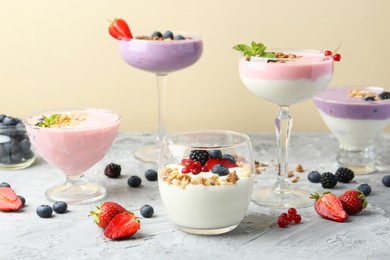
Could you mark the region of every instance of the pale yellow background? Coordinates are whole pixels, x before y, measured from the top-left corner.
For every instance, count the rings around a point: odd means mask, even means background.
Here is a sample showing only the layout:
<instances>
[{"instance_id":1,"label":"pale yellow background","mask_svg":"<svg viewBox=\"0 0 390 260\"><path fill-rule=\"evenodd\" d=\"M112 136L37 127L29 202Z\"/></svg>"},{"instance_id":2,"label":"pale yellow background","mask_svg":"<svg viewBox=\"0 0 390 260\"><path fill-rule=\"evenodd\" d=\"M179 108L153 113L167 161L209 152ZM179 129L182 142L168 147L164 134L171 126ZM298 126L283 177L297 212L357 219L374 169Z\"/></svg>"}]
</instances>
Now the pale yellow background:
<instances>
[{"instance_id":1,"label":"pale yellow background","mask_svg":"<svg viewBox=\"0 0 390 260\"><path fill-rule=\"evenodd\" d=\"M342 62L335 64L335 73L331 85L375 85L390 88L390 49L390 0L365 1L361 0L330 1L298 0L243 1L211 0L186 1L180 0L105 1L93 0L68 0L64 1L46 0L26 1L0 0L0 113L23 117L30 113L50 108L75 107L100 107L115 110L122 115L121 131L155 131L157 126L157 109L156 84L154 75L129 67L121 58L118 51L118 42L108 35L108 20L117 17L126 19L134 34L144 31L184 30L201 33L204 41L204 52L200 61L188 69L170 74L168 83L167 124L169 131L214 128L250 132L265 131L274 132L273 119L277 109L275 105L254 96L243 86L238 75L238 53L231 48L235 43L248 43L253 40L262 42L271 47L285 47L326 50L335 48L342 42L340 52L343 57ZM294 122L294 131L328 131L311 100L292 107Z\"/></svg>"}]
</instances>

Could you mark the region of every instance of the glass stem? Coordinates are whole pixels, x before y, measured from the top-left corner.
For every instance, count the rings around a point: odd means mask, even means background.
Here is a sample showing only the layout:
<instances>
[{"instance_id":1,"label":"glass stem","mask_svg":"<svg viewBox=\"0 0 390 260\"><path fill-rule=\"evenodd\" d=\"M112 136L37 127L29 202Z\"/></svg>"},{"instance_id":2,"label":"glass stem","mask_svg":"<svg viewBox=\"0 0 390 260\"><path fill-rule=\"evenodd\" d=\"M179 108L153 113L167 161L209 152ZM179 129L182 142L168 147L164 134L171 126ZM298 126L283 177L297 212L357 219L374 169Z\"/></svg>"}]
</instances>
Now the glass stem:
<instances>
[{"instance_id":1,"label":"glass stem","mask_svg":"<svg viewBox=\"0 0 390 260\"><path fill-rule=\"evenodd\" d=\"M278 180L275 188L278 191L282 191L287 189L289 185L288 180L288 148L290 139L290 135L292 126L292 118L289 112L289 106L280 106L276 117L275 118L275 126L277 142L278 156Z\"/></svg>"},{"instance_id":2,"label":"glass stem","mask_svg":"<svg viewBox=\"0 0 390 260\"><path fill-rule=\"evenodd\" d=\"M157 141L157 145L159 146L162 139L165 135L166 134L165 125L165 118L166 98L166 92L167 80L168 74L156 74L157 84L158 104L158 124Z\"/></svg>"}]
</instances>

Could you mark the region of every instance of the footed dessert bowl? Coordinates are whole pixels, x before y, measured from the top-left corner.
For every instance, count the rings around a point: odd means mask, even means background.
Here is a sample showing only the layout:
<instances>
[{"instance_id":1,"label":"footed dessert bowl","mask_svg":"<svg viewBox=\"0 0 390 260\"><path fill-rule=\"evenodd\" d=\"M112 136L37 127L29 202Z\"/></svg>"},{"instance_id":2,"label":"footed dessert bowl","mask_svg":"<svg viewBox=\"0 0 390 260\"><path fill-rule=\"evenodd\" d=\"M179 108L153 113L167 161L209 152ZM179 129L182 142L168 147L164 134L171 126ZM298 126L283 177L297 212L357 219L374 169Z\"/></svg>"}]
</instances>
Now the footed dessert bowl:
<instances>
[{"instance_id":1,"label":"footed dessert bowl","mask_svg":"<svg viewBox=\"0 0 390 260\"><path fill-rule=\"evenodd\" d=\"M254 169L251 144L249 138L243 134L226 131L195 131L191 132L172 133L165 136L162 141L159 162L158 177L159 189L162 200L172 221L182 230L189 233L210 235L228 232L237 227L245 215L250 201L254 182L252 177Z\"/></svg>"},{"instance_id":2,"label":"footed dessert bowl","mask_svg":"<svg viewBox=\"0 0 390 260\"><path fill-rule=\"evenodd\" d=\"M65 201L71 204L87 203L102 199L106 194L106 189L98 184L90 182L84 177L85 172L103 158L111 146L117 134L121 117L116 113L108 110L87 108L88 109L74 109L52 110L36 113L24 119L24 123L32 144L36 150L48 163L62 171L66 177L66 182L51 188L46 191L46 197L52 201Z\"/></svg>"}]
</instances>

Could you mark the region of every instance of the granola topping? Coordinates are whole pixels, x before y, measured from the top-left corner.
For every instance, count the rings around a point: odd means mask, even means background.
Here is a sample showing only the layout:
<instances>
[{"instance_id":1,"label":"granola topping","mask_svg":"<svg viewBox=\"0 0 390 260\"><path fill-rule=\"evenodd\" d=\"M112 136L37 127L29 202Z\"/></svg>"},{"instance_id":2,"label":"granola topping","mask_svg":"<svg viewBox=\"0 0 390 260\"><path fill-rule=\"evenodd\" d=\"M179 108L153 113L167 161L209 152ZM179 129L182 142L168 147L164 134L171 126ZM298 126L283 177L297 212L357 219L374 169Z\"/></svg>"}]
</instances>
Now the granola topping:
<instances>
[{"instance_id":1,"label":"granola topping","mask_svg":"<svg viewBox=\"0 0 390 260\"><path fill-rule=\"evenodd\" d=\"M51 128L57 128L72 127L78 125L81 121L85 121L87 117L87 113L85 112L70 112L72 113L63 114L59 114L59 115L54 123L49 126Z\"/></svg>"}]
</instances>

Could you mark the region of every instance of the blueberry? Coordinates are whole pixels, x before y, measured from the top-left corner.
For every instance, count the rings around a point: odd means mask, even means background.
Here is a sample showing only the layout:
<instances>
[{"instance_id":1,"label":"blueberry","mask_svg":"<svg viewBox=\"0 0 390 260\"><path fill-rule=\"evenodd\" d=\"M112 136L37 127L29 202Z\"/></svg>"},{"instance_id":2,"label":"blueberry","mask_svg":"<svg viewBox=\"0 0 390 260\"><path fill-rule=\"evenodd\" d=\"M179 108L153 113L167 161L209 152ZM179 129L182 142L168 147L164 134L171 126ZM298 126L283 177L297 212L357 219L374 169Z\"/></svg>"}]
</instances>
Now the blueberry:
<instances>
[{"instance_id":1,"label":"blueberry","mask_svg":"<svg viewBox=\"0 0 390 260\"><path fill-rule=\"evenodd\" d=\"M15 126L18 122L19 124L19 120L13 117L10 117L8 116L4 118L2 122L4 126Z\"/></svg>"},{"instance_id":2,"label":"blueberry","mask_svg":"<svg viewBox=\"0 0 390 260\"><path fill-rule=\"evenodd\" d=\"M157 31L156 31L152 33L151 37L154 38L162 38L163 36L161 32Z\"/></svg>"},{"instance_id":3,"label":"blueberry","mask_svg":"<svg viewBox=\"0 0 390 260\"><path fill-rule=\"evenodd\" d=\"M176 35L174 39L177 40L185 40L185 37L179 34L180 35Z\"/></svg>"},{"instance_id":4,"label":"blueberry","mask_svg":"<svg viewBox=\"0 0 390 260\"><path fill-rule=\"evenodd\" d=\"M48 218L52 215L53 211L52 207L51 207L48 205L41 205L37 207L36 211L37 215L41 217L42 218Z\"/></svg>"},{"instance_id":5,"label":"blueberry","mask_svg":"<svg viewBox=\"0 0 390 260\"><path fill-rule=\"evenodd\" d=\"M164 39L169 39L167 38L173 39L174 37L173 33L170 31L166 31L163 36Z\"/></svg>"},{"instance_id":6,"label":"blueberry","mask_svg":"<svg viewBox=\"0 0 390 260\"><path fill-rule=\"evenodd\" d=\"M318 183L320 182L321 174L317 171L311 171L308 175L308 179L309 181L314 183Z\"/></svg>"},{"instance_id":7,"label":"blueberry","mask_svg":"<svg viewBox=\"0 0 390 260\"><path fill-rule=\"evenodd\" d=\"M214 159L218 159L222 158L222 152L219 150L209 150L208 152L210 157Z\"/></svg>"},{"instance_id":8,"label":"blueberry","mask_svg":"<svg viewBox=\"0 0 390 260\"><path fill-rule=\"evenodd\" d=\"M389 187L390 187L390 175L385 175L384 177L383 175L382 182L384 185L384 186Z\"/></svg>"},{"instance_id":9,"label":"blueberry","mask_svg":"<svg viewBox=\"0 0 390 260\"><path fill-rule=\"evenodd\" d=\"M157 179L157 171L153 170L154 169L150 169L146 171L145 174L146 179L150 181L156 181Z\"/></svg>"},{"instance_id":10,"label":"blueberry","mask_svg":"<svg viewBox=\"0 0 390 260\"><path fill-rule=\"evenodd\" d=\"M57 201L53 204L53 208L54 212L55 212L59 214L65 213L67 210L68 205L67 204L65 201Z\"/></svg>"},{"instance_id":11,"label":"blueberry","mask_svg":"<svg viewBox=\"0 0 390 260\"><path fill-rule=\"evenodd\" d=\"M136 176L131 176L130 179L129 177L127 182L130 187L139 187L141 185L142 181L142 179L140 177Z\"/></svg>"},{"instance_id":12,"label":"blueberry","mask_svg":"<svg viewBox=\"0 0 390 260\"><path fill-rule=\"evenodd\" d=\"M234 164L236 163L236 161L232 155L228 154L223 154L222 157L222 159L228 160L230 162Z\"/></svg>"},{"instance_id":13,"label":"blueberry","mask_svg":"<svg viewBox=\"0 0 390 260\"><path fill-rule=\"evenodd\" d=\"M229 174L229 169L225 166L221 164L215 164L212 168L212 173L218 174L220 176L224 176Z\"/></svg>"},{"instance_id":14,"label":"blueberry","mask_svg":"<svg viewBox=\"0 0 390 260\"><path fill-rule=\"evenodd\" d=\"M11 157L9 155L5 155L1 157L0 160L0 164L11 164Z\"/></svg>"},{"instance_id":15,"label":"blueberry","mask_svg":"<svg viewBox=\"0 0 390 260\"><path fill-rule=\"evenodd\" d=\"M9 187L10 188L11 187L10 184L9 184L6 182L1 182L0 185L0 187Z\"/></svg>"},{"instance_id":16,"label":"blueberry","mask_svg":"<svg viewBox=\"0 0 390 260\"><path fill-rule=\"evenodd\" d=\"M26 201L24 197L20 195L17 195L22 202L22 207L25 205Z\"/></svg>"},{"instance_id":17,"label":"blueberry","mask_svg":"<svg viewBox=\"0 0 390 260\"><path fill-rule=\"evenodd\" d=\"M140 213L143 217L148 218L152 217L154 213L154 210L152 206L148 205L145 205L141 207L140 212Z\"/></svg>"},{"instance_id":18,"label":"blueberry","mask_svg":"<svg viewBox=\"0 0 390 260\"><path fill-rule=\"evenodd\" d=\"M372 190L370 185L366 184L360 184L357 188L357 190L361 191L365 196L368 196L371 192Z\"/></svg>"},{"instance_id":19,"label":"blueberry","mask_svg":"<svg viewBox=\"0 0 390 260\"><path fill-rule=\"evenodd\" d=\"M0 122L4 122L3 121L6 116L7 115L1 114L0 115Z\"/></svg>"},{"instance_id":20,"label":"blueberry","mask_svg":"<svg viewBox=\"0 0 390 260\"><path fill-rule=\"evenodd\" d=\"M34 152L33 154L32 150L30 150L28 151L23 153L24 160L25 159L27 160L33 158L34 156Z\"/></svg>"},{"instance_id":21,"label":"blueberry","mask_svg":"<svg viewBox=\"0 0 390 260\"><path fill-rule=\"evenodd\" d=\"M22 139L19 143L19 144L24 154L25 153L27 152L30 151L31 147L31 143L28 138L26 138Z\"/></svg>"}]
</instances>

